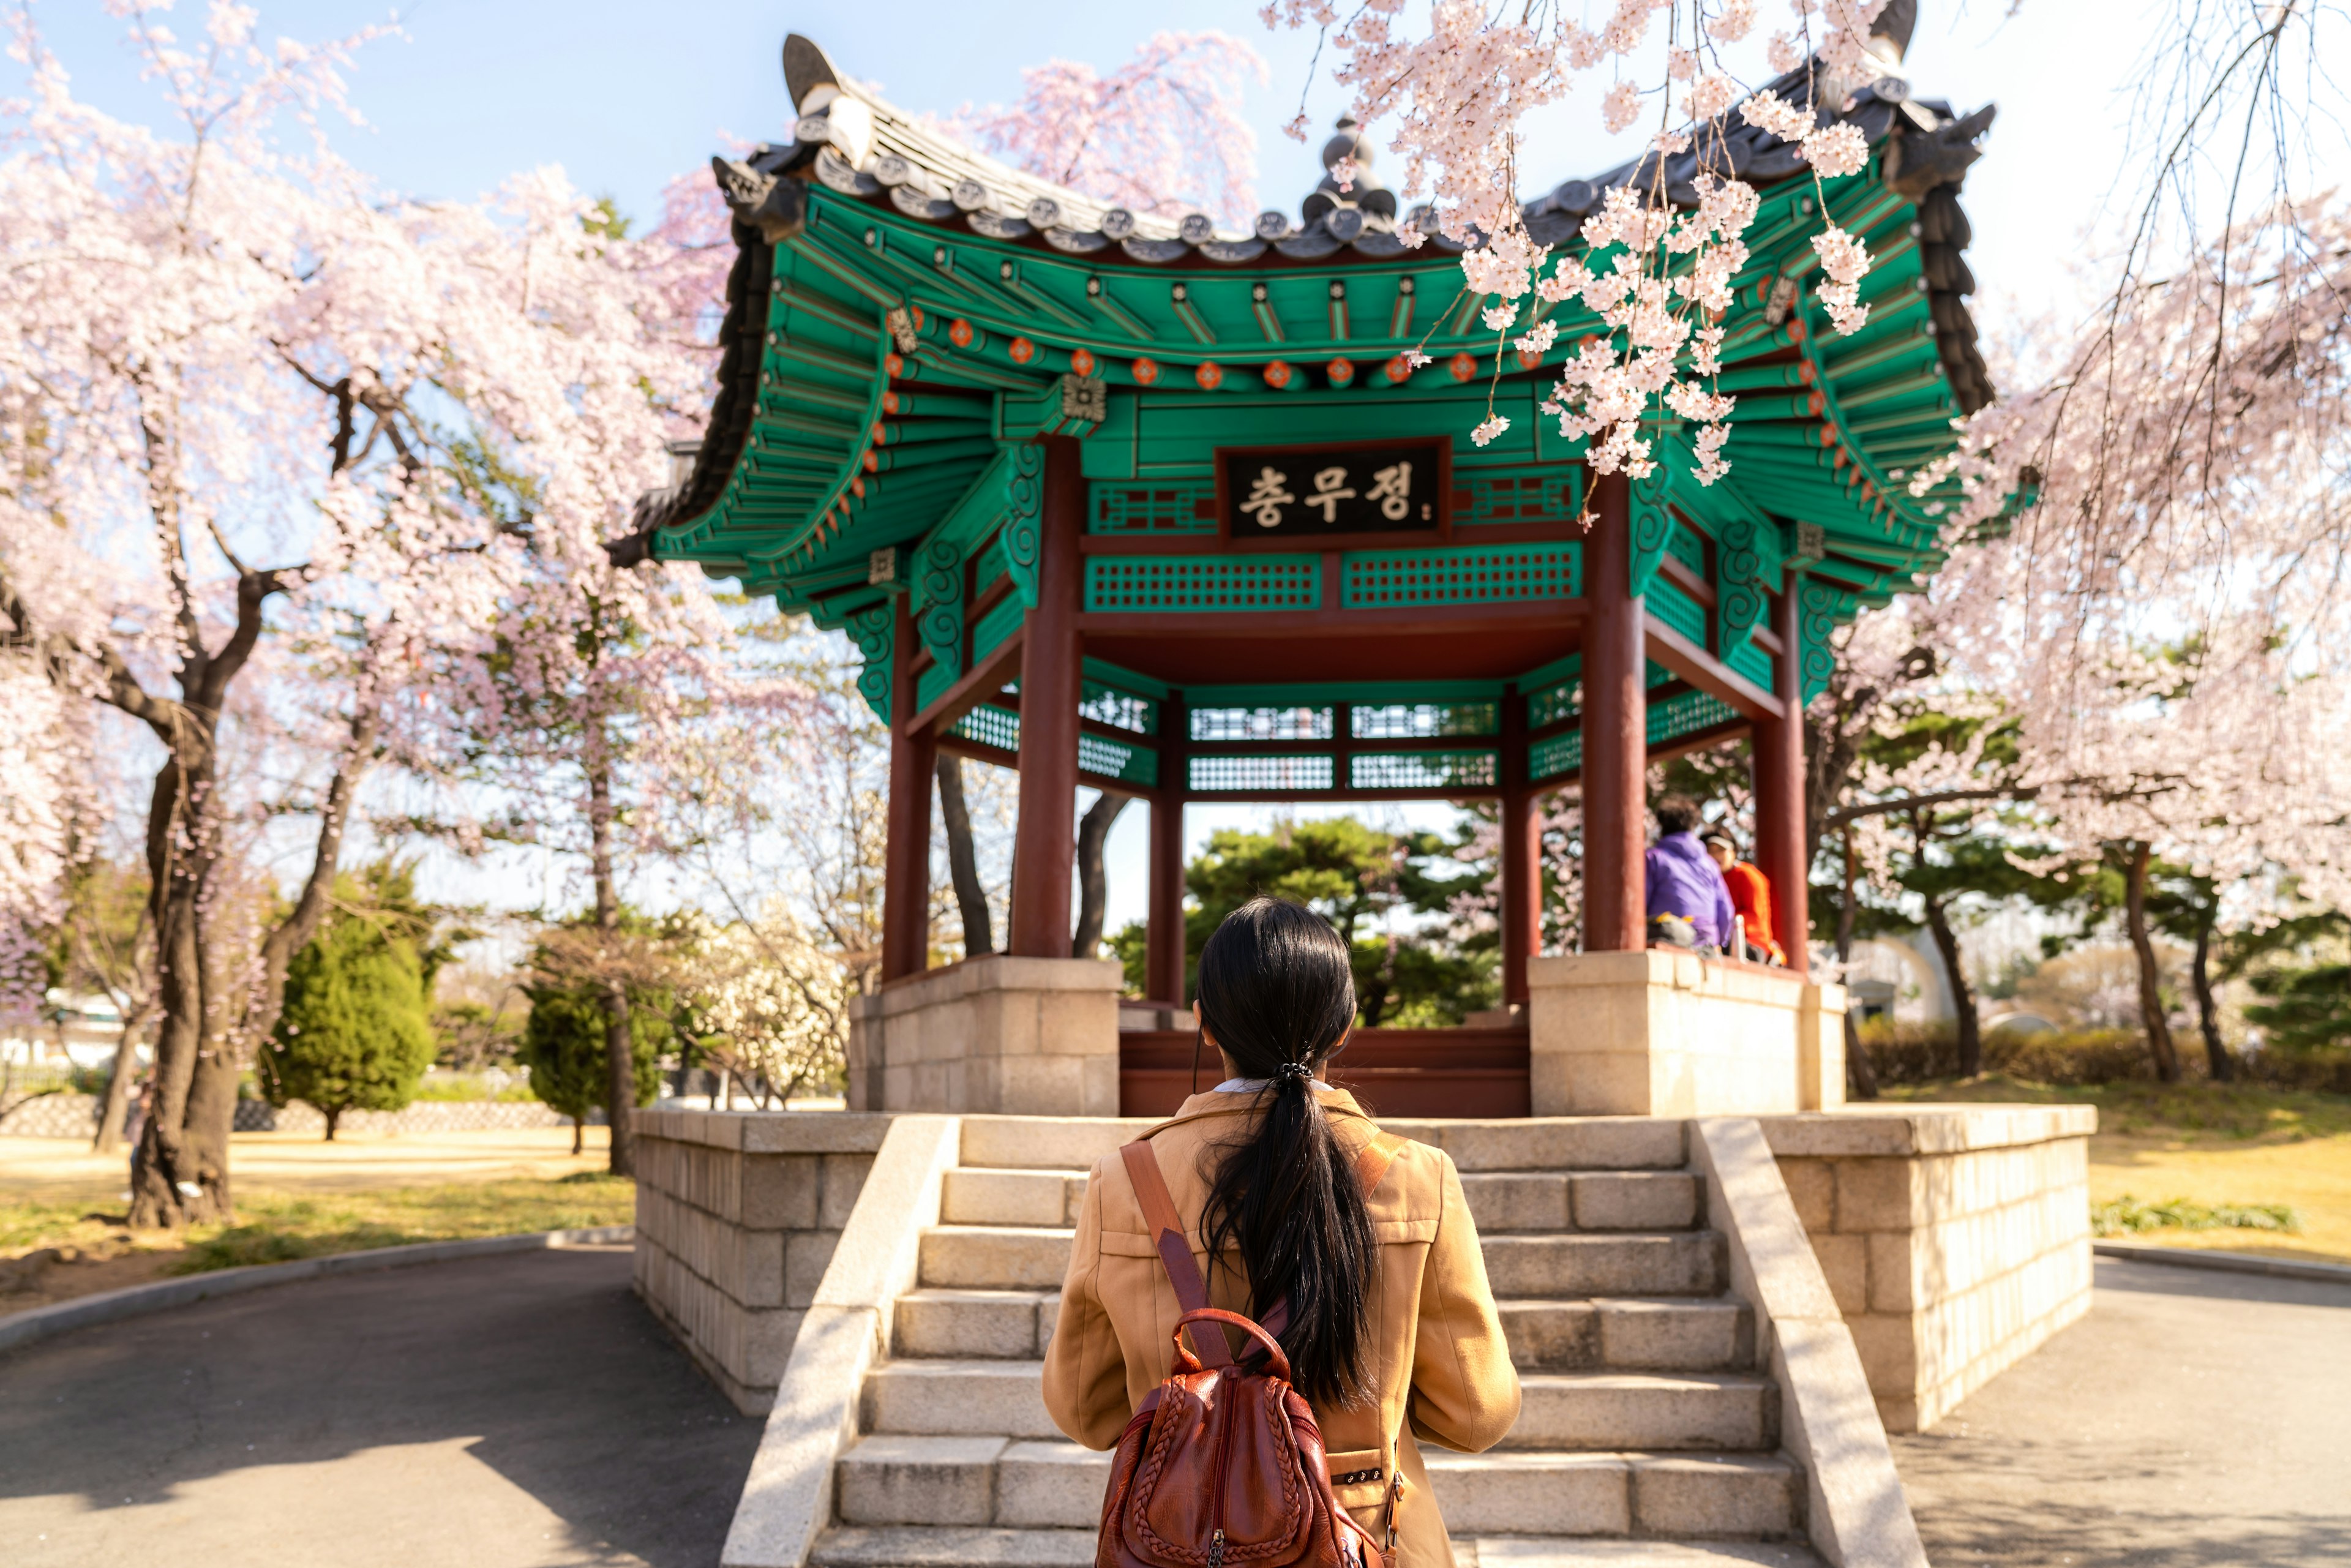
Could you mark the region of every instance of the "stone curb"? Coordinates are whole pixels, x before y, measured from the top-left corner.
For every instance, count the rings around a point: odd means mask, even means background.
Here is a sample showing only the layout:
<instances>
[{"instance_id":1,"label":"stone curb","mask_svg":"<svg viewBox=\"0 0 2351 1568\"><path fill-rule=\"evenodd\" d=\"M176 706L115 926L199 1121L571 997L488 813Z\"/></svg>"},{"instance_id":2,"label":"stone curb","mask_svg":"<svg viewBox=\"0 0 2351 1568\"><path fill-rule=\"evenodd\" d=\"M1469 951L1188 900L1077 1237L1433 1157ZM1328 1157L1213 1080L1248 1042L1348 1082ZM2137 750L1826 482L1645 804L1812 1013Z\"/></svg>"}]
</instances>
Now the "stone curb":
<instances>
[{"instance_id":1,"label":"stone curb","mask_svg":"<svg viewBox=\"0 0 2351 1568\"><path fill-rule=\"evenodd\" d=\"M2351 1266L2280 1259L2199 1249L2099 1241L2092 1243L2095 1255L2156 1264L2270 1276L2351 1285Z\"/></svg>"},{"instance_id":2,"label":"stone curb","mask_svg":"<svg viewBox=\"0 0 2351 1568\"><path fill-rule=\"evenodd\" d=\"M1806 1490L1805 1530L1812 1545L1832 1568L1928 1568L1928 1560L1852 1336L1790 1196L1761 1124L1754 1118L1698 1118L1689 1124L1691 1164L1706 1184L1708 1222L1726 1237L1732 1292L1754 1311L1759 1356L1781 1391L1781 1444L1803 1468Z\"/></svg>"},{"instance_id":3,"label":"stone curb","mask_svg":"<svg viewBox=\"0 0 2351 1568\"><path fill-rule=\"evenodd\" d=\"M120 1289L0 1317L0 1352L83 1328L193 1303L206 1299L331 1275L372 1271L486 1255L632 1241L634 1226L622 1225L414 1244L341 1253L269 1265L245 1266Z\"/></svg>"},{"instance_id":4,"label":"stone curb","mask_svg":"<svg viewBox=\"0 0 2351 1568\"><path fill-rule=\"evenodd\" d=\"M834 1511L833 1484L837 1461L857 1437L858 1412L867 1370L889 1351L894 1301L918 1281L922 1231L938 1222L946 1173L960 1160L964 1122L955 1115L898 1114L891 1122L797 1335L737 1502L721 1556L722 1568L800 1568Z\"/></svg>"}]
</instances>

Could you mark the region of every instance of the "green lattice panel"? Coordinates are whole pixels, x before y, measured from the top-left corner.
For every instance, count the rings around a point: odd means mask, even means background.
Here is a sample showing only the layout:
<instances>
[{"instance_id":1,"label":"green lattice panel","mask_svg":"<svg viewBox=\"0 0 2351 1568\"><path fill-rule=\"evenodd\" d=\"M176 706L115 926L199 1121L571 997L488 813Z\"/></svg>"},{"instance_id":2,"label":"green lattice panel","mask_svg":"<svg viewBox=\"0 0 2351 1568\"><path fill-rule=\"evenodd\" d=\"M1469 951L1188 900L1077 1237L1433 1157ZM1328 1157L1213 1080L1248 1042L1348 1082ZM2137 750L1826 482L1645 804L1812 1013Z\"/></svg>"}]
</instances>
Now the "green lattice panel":
<instances>
[{"instance_id":1,"label":"green lattice panel","mask_svg":"<svg viewBox=\"0 0 2351 1568\"><path fill-rule=\"evenodd\" d=\"M1332 789L1335 775L1334 759L1326 754L1281 757L1193 757L1187 759L1187 788L1198 793L1284 790L1304 791Z\"/></svg>"},{"instance_id":2,"label":"green lattice panel","mask_svg":"<svg viewBox=\"0 0 2351 1568\"><path fill-rule=\"evenodd\" d=\"M1001 644L1021 622L1026 610L1018 593L1008 593L982 615L973 628L973 652L975 659L982 657Z\"/></svg>"},{"instance_id":3,"label":"green lattice panel","mask_svg":"<svg viewBox=\"0 0 2351 1568\"><path fill-rule=\"evenodd\" d=\"M1541 689L1529 696L1529 726L1532 728L1541 728L1576 714L1580 701L1581 683L1579 678Z\"/></svg>"},{"instance_id":4,"label":"green lattice panel","mask_svg":"<svg viewBox=\"0 0 2351 1568\"><path fill-rule=\"evenodd\" d=\"M1703 541L1687 525L1676 521L1667 539L1667 552L1703 580L1706 576L1705 555Z\"/></svg>"},{"instance_id":5,"label":"green lattice panel","mask_svg":"<svg viewBox=\"0 0 2351 1568\"><path fill-rule=\"evenodd\" d=\"M1646 718L1647 743L1653 747L1734 720L1740 716L1729 705L1705 692L1687 692L1648 707Z\"/></svg>"},{"instance_id":6,"label":"green lattice panel","mask_svg":"<svg viewBox=\"0 0 2351 1568\"><path fill-rule=\"evenodd\" d=\"M988 705L981 705L969 711L950 728L949 733L977 743L1017 753L1019 748L1019 717L1016 712Z\"/></svg>"},{"instance_id":7,"label":"green lattice panel","mask_svg":"<svg viewBox=\"0 0 2351 1568\"><path fill-rule=\"evenodd\" d=\"M1212 483L1143 485L1097 481L1092 486L1093 507L1088 532L1099 535L1153 535L1214 534L1217 528L1214 507L1214 486Z\"/></svg>"},{"instance_id":8,"label":"green lattice panel","mask_svg":"<svg viewBox=\"0 0 2351 1568\"><path fill-rule=\"evenodd\" d=\"M1442 789L1495 786L1499 781L1499 754L1492 751L1448 751L1441 752L1369 753L1354 755L1350 760L1351 787L1365 789Z\"/></svg>"},{"instance_id":9,"label":"green lattice panel","mask_svg":"<svg viewBox=\"0 0 2351 1568\"><path fill-rule=\"evenodd\" d=\"M1703 607L1668 579L1659 576L1650 581L1646 598L1647 611L1659 621L1703 649L1707 643L1707 618Z\"/></svg>"},{"instance_id":10,"label":"green lattice panel","mask_svg":"<svg viewBox=\"0 0 2351 1568\"><path fill-rule=\"evenodd\" d=\"M1529 762L1531 778L1539 780L1555 777L1579 769L1581 763L1582 736L1580 730L1571 730L1560 735L1534 743L1530 749Z\"/></svg>"},{"instance_id":11,"label":"green lattice panel","mask_svg":"<svg viewBox=\"0 0 2351 1568\"><path fill-rule=\"evenodd\" d=\"M1752 641L1742 641L1732 652L1726 662L1729 667L1766 691L1774 691L1774 670L1772 657Z\"/></svg>"},{"instance_id":12,"label":"green lattice panel","mask_svg":"<svg viewBox=\"0 0 2351 1568\"><path fill-rule=\"evenodd\" d=\"M1328 740L1334 737L1333 710L1329 707L1205 707L1189 710L1189 734L1192 740L1204 742L1285 741Z\"/></svg>"},{"instance_id":13,"label":"green lattice panel","mask_svg":"<svg viewBox=\"0 0 2351 1568\"><path fill-rule=\"evenodd\" d=\"M1157 755L1149 748L1126 745L1092 735L1081 734L1079 738L1079 768L1084 773L1144 787L1155 786L1157 779Z\"/></svg>"},{"instance_id":14,"label":"green lattice panel","mask_svg":"<svg viewBox=\"0 0 2351 1568\"><path fill-rule=\"evenodd\" d=\"M1564 520L1576 517L1581 506L1579 470L1568 469L1514 476L1456 475L1456 493L1467 492L1468 509L1455 511L1455 526Z\"/></svg>"},{"instance_id":15,"label":"green lattice panel","mask_svg":"<svg viewBox=\"0 0 2351 1568\"><path fill-rule=\"evenodd\" d=\"M1317 608L1321 598L1320 562L1315 556L1268 556L1231 557L1092 557L1087 561L1086 610L1094 612L1243 612Z\"/></svg>"},{"instance_id":16,"label":"green lattice panel","mask_svg":"<svg viewBox=\"0 0 2351 1568\"><path fill-rule=\"evenodd\" d=\"M1358 705L1352 709L1351 732L1355 738L1377 740L1493 735L1499 732L1499 704L1491 702L1375 706Z\"/></svg>"},{"instance_id":17,"label":"green lattice panel","mask_svg":"<svg viewBox=\"0 0 2351 1568\"><path fill-rule=\"evenodd\" d=\"M1581 546L1553 542L1512 546L1467 547L1436 549L1351 552L1343 557L1342 606L1352 609L1573 599L1580 593Z\"/></svg>"},{"instance_id":18,"label":"green lattice panel","mask_svg":"<svg viewBox=\"0 0 2351 1568\"><path fill-rule=\"evenodd\" d=\"M1140 735L1155 734L1157 729L1157 705L1149 698L1089 680L1083 686L1083 700L1080 711L1082 717Z\"/></svg>"}]
</instances>

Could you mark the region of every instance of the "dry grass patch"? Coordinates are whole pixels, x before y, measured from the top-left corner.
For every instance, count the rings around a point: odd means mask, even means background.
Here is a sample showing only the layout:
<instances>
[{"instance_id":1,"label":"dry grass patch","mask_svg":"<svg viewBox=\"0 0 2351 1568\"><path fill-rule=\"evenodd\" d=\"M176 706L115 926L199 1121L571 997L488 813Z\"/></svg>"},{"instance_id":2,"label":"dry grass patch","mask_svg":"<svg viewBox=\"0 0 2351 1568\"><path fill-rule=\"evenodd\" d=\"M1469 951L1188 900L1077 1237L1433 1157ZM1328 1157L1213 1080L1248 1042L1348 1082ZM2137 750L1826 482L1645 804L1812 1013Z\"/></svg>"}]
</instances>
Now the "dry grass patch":
<instances>
[{"instance_id":1,"label":"dry grass patch","mask_svg":"<svg viewBox=\"0 0 2351 1568\"><path fill-rule=\"evenodd\" d=\"M540 1132L348 1139L330 1145L273 1134L238 1135L233 1149L238 1210L236 1225L190 1228L186 1232L130 1232L124 1226L122 1161L91 1157L80 1141L0 1139L0 1304L1 1314L175 1274L413 1243L631 1223L634 1186L602 1171L606 1152L599 1145L571 1157L567 1129Z\"/></svg>"},{"instance_id":2,"label":"dry grass patch","mask_svg":"<svg viewBox=\"0 0 2351 1568\"><path fill-rule=\"evenodd\" d=\"M1975 1081L1946 1081L1887 1091L1885 1101L2093 1103L2100 1109L2100 1132L2090 1141L2090 1196L2094 1206L2119 1206L2126 1197L2145 1210L2179 1203L2179 1218L2195 1221L2199 1212L2291 1210L2297 1228L2200 1224L2130 1229L2129 1240L2351 1264L2351 1097L2226 1085L2130 1083L2062 1088L1991 1076Z\"/></svg>"}]
</instances>

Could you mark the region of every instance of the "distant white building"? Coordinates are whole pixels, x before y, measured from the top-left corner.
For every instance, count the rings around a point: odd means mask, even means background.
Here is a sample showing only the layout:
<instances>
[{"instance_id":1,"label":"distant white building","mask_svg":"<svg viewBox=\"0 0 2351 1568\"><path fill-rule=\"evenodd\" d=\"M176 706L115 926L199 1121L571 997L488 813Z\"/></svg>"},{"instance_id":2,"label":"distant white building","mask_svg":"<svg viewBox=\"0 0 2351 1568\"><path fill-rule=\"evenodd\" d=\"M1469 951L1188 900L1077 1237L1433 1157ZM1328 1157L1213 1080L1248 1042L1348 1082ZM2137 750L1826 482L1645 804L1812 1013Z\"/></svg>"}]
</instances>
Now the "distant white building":
<instances>
[{"instance_id":1,"label":"distant white building","mask_svg":"<svg viewBox=\"0 0 2351 1568\"><path fill-rule=\"evenodd\" d=\"M1846 969L1846 988L1857 1021L1884 1017L1899 1023L1934 1023L1956 1019L1957 1011L1951 987L1930 932L1921 928L1902 937L1874 937L1855 941Z\"/></svg>"},{"instance_id":2,"label":"distant white building","mask_svg":"<svg viewBox=\"0 0 2351 1568\"><path fill-rule=\"evenodd\" d=\"M120 1042L122 1025L121 1014L111 999L102 995L70 993L53 988L45 994L40 1018L0 1027L0 1061L19 1066L96 1068L110 1064ZM142 1062L150 1058L149 1049L142 1042L137 1052Z\"/></svg>"}]
</instances>

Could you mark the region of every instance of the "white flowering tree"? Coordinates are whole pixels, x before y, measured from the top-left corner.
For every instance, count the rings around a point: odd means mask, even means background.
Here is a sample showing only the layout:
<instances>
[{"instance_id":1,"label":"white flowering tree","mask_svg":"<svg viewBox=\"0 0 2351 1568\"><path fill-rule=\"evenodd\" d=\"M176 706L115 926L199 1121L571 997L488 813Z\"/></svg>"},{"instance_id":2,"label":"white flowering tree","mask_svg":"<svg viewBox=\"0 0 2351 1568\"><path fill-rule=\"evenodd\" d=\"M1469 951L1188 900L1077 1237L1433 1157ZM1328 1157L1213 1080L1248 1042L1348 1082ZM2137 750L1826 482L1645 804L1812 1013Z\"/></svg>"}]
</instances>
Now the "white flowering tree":
<instances>
[{"instance_id":1,"label":"white flowering tree","mask_svg":"<svg viewBox=\"0 0 2351 1568\"><path fill-rule=\"evenodd\" d=\"M817 936L783 898L769 898L753 918L719 928L699 943L691 993L697 1018L707 1032L700 1041L705 1056L767 1105L779 1104L814 1086L833 1083L845 1068L850 998L857 992L845 953Z\"/></svg>"}]
</instances>

